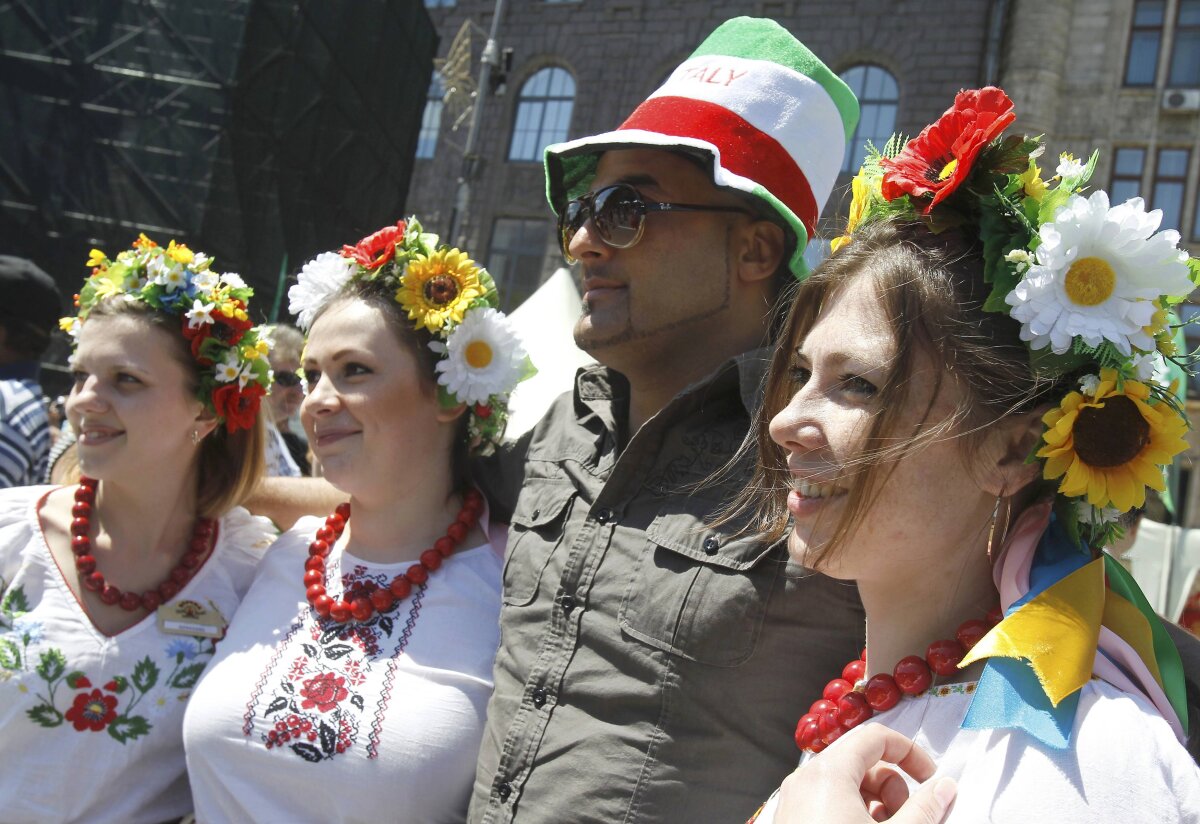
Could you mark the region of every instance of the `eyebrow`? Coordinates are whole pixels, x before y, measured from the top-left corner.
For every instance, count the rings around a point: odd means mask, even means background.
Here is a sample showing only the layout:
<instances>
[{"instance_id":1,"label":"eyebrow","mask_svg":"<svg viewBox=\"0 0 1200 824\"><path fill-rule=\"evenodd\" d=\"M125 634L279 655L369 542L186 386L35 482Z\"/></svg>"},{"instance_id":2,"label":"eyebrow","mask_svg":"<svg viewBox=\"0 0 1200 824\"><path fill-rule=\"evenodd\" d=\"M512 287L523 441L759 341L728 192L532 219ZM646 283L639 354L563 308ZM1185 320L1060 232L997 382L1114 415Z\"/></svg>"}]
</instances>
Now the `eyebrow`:
<instances>
[{"instance_id":1,"label":"eyebrow","mask_svg":"<svg viewBox=\"0 0 1200 824\"><path fill-rule=\"evenodd\" d=\"M890 361L874 364L866 360L860 355L856 355L839 350L835 350L823 357L837 367L849 362L853 362L865 371L886 370L890 366ZM811 363L812 359L808 354L807 356L798 345L794 352L795 356Z\"/></svg>"},{"instance_id":2,"label":"eyebrow","mask_svg":"<svg viewBox=\"0 0 1200 824\"><path fill-rule=\"evenodd\" d=\"M345 358L355 356L361 356L367 351L351 348L343 348L336 351L327 356L327 360L331 362L337 362ZM311 354L306 352L304 362L314 362L318 360Z\"/></svg>"}]
</instances>

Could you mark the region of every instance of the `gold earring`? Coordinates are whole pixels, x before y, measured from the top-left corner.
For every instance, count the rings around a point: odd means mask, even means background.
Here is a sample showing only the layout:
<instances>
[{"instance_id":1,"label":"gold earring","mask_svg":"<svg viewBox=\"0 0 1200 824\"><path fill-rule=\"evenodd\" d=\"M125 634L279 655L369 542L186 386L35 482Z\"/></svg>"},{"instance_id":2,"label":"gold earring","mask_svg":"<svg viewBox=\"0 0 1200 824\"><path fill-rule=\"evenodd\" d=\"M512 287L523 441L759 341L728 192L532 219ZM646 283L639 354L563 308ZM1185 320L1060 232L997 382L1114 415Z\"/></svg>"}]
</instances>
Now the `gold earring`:
<instances>
[{"instance_id":1,"label":"gold earring","mask_svg":"<svg viewBox=\"0 0 1200 824\"><path fill-rule=\"evenodd\" d=\"M191 436L191 441L194 446L199 444L200 440L198 429L193 429Z\"/></svg>"},{"instance_id":2,"label":"gold earring","mask_svg":"<svg viewBox=\"0 0 1200 824\"><path fill-rule=\"evenodd\" d=\"M1006 516L1004 525L998 529L998 521L1003 498L1003 494L998 494L996 500L992 516L987 545L987 556L990 561L994 562L994 546L998 536L1000 541L1002 542L1008 526L1008 515L1006 509Z\"/></svg>"}]
</instances>

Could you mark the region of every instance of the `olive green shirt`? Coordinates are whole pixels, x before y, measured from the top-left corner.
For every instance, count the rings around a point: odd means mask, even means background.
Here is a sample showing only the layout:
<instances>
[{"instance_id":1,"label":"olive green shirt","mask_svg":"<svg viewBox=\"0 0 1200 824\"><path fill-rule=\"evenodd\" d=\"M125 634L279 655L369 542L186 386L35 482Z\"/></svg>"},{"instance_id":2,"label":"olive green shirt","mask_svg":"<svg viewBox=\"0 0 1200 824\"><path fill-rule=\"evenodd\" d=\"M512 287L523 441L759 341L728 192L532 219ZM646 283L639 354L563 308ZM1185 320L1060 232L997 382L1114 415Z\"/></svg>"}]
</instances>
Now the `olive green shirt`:
<instances>
[{"instance_id":1,"label":"olive green shirt","mask_svg":"<svg viewBox=\"0 0 1200 824\"><path fill-rule=\"evenodd\" d=\"M854 586L807 572L789 561L785 546L734 536L736 528L705 525L749 480L746 468L696 489L731 458L745 437L766 364L766 349L742 355L678 396L621 447L628 407L628 384L621 375L599 365L579 370L574 392L560 397L543 420L482 480L499 518L512 510L495 681L469 816L470 822L744 822L799 762L793 732L797 721L846 662L858 656L863 638L863 612ZM519 488L515 504L502 493Z\"/></svg>"}]
</instances>

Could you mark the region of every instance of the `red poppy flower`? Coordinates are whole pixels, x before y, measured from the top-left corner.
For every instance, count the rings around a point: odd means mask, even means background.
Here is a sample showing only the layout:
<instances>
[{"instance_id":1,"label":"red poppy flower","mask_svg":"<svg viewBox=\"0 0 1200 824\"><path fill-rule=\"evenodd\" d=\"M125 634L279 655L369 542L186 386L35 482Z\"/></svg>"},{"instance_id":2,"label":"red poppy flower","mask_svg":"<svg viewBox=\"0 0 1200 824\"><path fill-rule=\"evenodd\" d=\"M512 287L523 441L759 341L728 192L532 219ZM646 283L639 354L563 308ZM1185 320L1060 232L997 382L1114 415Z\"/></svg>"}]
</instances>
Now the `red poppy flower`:
<instances>
[{"instance_id":1,"label":"red poppy flower","mask_svg":"<svg viewBox=\"0 0 1200 824\"><path fill-rule=\"evenodd\" d=\"M240 429L248 429L253 426L266 390L256 383L250 383L244 388L239 388L237 381L221 386L213 392L213 405L218 416L224 417L227 431L232 433Z\"/></svg>"},{"instance_id":2,"label":"red poppy flower","mask_svg":"<svg viewBox=\"0 0 1200 824\"><path fill-rule=\"evenodd\" d=\"M986 87L978 90L960 91L953 105L937 122L927 127L894 158L883 158L882 195L888 202L906 194L919 198L932 195L932 199L921 209L925 214L956 190L967 178L980 151L1016 119L1012 101L1000 88Z\"/></svg>"},{"instance_id":3,"label":"red poppy flower","mask_svg":"<svg viewBox=\"0 0 1200 824\"><path fill-rule=\"evenodd\" d=\"M406 225L402 219L393 226L387 226L363 239L355 246L342 246L341 255L352 259L368 270L374 270L394 257L397 244L403 241Z\"/></svg>"},{"instance_id":4,"label":"red poppy flower","mask_svg":"<svg viewBox=\"0 0 1200 824\"><path fill-rule=\"evenodd\" d=\"M118 700L117 696L103 694L98 688L89 692L81 692L75 698L73 706L65 714L65 718L72 723L77 731L91 730L96 731L102 730L116 718L117 714L115 710Z\"/></svg>"},{"instance_id":5,"label":"red poppy flower","mask_svg":"<svg viewBox=\"0 0 1200 824\"><path fill-rule=\"evenodd\" d=\"M329 712L348 696L348 691L344 686L345 678L327 672L305 681L299 693L303 700L301 704L301 709L309 709L315 707L321 712Z\"/></svg>"}]
</instances>

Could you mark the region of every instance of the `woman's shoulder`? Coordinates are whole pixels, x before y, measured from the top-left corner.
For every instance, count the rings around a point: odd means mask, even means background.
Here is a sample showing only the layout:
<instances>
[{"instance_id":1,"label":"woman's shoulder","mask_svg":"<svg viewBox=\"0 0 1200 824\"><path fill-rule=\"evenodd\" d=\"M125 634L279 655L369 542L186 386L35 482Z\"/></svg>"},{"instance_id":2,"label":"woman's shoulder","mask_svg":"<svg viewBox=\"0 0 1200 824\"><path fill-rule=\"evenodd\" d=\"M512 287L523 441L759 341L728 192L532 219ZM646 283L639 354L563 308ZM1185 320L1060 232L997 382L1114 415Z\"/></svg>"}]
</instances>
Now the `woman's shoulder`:
<instances>
[{"instance_id":1,"label":"woman's shoulder","mask_svg":"<svg viewBox=\"0 0 1200 824\"><path fill-rule=\"evenodd\" d=\"M0 489L0 528L11 524L29 520L32 505L57 487L51 485L35 485Z\"/></svg>"},{"instance_id":2,"label":"woman's shoulder","mask_svg":"<svg viewBox=\"0 0 1200 824\"><path fill-rule=\"evenodd\" d=\"M253 515L241 506L233 508L219 518L219 536L222 543L227 549L260 558L276 539L279 533L273 523L265 517Z\"/></svg>"}]
</instances>

